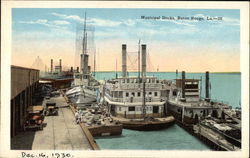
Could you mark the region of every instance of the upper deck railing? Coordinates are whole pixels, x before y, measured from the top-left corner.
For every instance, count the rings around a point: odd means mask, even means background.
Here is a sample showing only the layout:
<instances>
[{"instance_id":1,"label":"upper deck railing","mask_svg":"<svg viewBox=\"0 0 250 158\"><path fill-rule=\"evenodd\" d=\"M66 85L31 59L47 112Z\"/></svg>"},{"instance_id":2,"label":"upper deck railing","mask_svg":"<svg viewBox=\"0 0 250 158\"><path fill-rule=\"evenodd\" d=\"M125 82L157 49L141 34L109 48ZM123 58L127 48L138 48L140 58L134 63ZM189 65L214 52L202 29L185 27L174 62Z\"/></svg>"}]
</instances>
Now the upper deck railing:
<instances>
[{"instance_id":1,"label":"upper deck railing","mask_svg":"<svg viewBox=\"0 0 250 158\"><path fill-rule=\"evenodd\" d=\"M105 96L111 101L116 102L120 102L125 103L123 102L132 103L143 102L142 97L130 97L120 98L112 97L108 94L106 92ZM160 98L150 97L149 96L145 98L145 101L148 102L162 102L166 100L164 98Z\"/></svg>"},{"instance_id":2,"label":"upper deck railing","mask_svg":"<svg viewBox=\"0 0 250 158\"><path fill-rule=\"evenodd\" d=\"M107 83L106 85L106 89L107 88L114 91L115 90L134 90L132 89L136 90L141 89L143 88L143 84L142 83L138 84L140 83L114 83L116 84L111 83ZM171 86L169 85L164 84L160 83L149 83L145 84L145 86L146 89L157 90L166 89L170 89Z\"/></svg>"}]
</instances>

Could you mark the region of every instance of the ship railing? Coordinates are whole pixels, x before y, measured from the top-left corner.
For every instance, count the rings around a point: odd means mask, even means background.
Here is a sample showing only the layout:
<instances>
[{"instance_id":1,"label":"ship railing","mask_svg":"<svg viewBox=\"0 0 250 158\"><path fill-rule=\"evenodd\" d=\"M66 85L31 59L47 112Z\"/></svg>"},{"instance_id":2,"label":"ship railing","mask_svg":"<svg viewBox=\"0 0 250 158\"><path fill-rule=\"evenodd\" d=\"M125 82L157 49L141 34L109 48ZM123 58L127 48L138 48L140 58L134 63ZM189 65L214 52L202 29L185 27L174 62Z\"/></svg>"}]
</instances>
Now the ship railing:
<instances>
[{"instance_id":1,"label":"ship railing","mask_svg":"<svg viewBox=\"0 0 250 158\"><path fill-rule=\"evenodd\" d=\"M123 98L116 98L112 97L108 94L105 94L106 97L111 101L119 102L123 102Z\"/></svg>"},{"instance_id":2,"label":"ship railing","mask_svg":"<svg viewBox=\"0 0 250 158\"><path fill-rule=\"evenodd\" d=\"M216 107L230 107L230 103L227 101L220 100L218 99L210 99L210 103L213 102L214 103L213 106ZM200 100L205 100L205 98L203 97L199 97L202 99Z\"/></svg>"},{"instance_id":3,"label":"ship railing","mask_svg":"<svg viewBox=\"0 0 250 158\"><path fill-rule=\"evenodd\" d=\"M142 84L134 83L126 83L124 84L107 84L106 86L107 88L112 90L119 89L135 89L142 88L143 85ZM169 88L171 87L165 84L155 83L150 83L149 85L149 83L145 85L147 89L148 88L163 89Z\"/></svg>"},{"instance_id":4,"label":"ship railing","mask_svg":"<svg viewBox=\"0 0 250 158\"><path fill-rule=\"evenodd\" d=\"M229 102L227 101L225 101L217 99L210 99L210 102L219 103L221 103L223 105L229 105ZM199 97L203 100L205 100L205 97Z\"/></svg>"},{"instance_id":5,"label":"ship railing","mask_svg":"<svg viewBox=\"0 0 250 158\"><path fill-rule=\"evenodd\" d=\"M121 98L111 97L111 96L107 94L105 95L110 101L119 102L127 102L131 103L138 102L142 102L142 97L131 97ZM147 102L160 102L164 101L163 99L159 98L146 97L145 100Z\"/></svg>"},{"instance_id":6,"label":"ship railing","mask_svg":"<svg viewBox=\"0 0 250 158\"><path fill-rule=\"evenodd\" d=\"M142 84L134 83L130 83L126 84L119 85L116 87L113 88L116 89L114 88L124 89L136 89L141 88L144 86ZM161 84L156 84L158 83L152 84L153 83L149 84L146 84L145 87L148 88L165 88L165 84L163 87Z\"/></svg>"}]
</instances>

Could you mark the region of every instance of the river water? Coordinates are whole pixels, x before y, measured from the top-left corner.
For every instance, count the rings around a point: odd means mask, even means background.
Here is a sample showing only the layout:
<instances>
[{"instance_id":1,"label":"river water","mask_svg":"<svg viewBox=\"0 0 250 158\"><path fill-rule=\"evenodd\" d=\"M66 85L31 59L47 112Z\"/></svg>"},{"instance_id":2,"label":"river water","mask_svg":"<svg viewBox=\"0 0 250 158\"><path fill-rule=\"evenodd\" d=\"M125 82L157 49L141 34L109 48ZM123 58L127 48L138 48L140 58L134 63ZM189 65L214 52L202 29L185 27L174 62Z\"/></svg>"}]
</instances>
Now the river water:
<instances>
[{"instance_id":1,"label":"river water","mask_svg":"<svg viewBox=\"0 0 250 158\"><path fill-rule=\"evenodd\" d=\"M188 133L183 129L177 125L174 125L169 128L163 130L157 131L136 131L124 129L121 136L105 137L95 137L97 143L101 149L122 149L137 150L141 149L150 150L210 150L209 147L204 144L196 138ZM229 104L234 108L239 107L241 96L241 73L210 73L211 91L211 99L222 101ZM161 79L173 80L173 79L182 77L181 76L180 72L177 76L175 72L148 72L146 76L155 76ZM205 86L205 73L186 73L186 78L202 79L201 83L202 87L201 86L202 92L201 94L204 98ZM115 72L97 72L95 75L97 80L106 80L111 79L115 77ZM133 76L137 76L137 73L133 72L128 75ZM118 73L118 77L122 74Z\"/></svg>"}]
</instances>

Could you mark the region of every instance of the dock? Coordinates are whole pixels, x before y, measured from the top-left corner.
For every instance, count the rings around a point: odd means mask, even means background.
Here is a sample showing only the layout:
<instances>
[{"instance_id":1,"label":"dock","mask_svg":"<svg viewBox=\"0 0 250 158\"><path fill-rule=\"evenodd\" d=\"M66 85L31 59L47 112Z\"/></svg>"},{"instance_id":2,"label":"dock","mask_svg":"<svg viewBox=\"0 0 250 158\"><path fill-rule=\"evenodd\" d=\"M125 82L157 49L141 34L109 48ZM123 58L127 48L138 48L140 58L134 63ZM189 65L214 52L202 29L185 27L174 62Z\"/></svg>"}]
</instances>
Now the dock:
<instances>
[{"instance_id":1,"label":"dock","mask_svg":"<svg viewBox=\"0 0 250 158\"><path fill-rule=\"evenodd\" d=\"M58 115L52 116L45 116L45 121L44 119L45 126L43 130L31 131L21 132L16 136L12 138L12 149L31 150L95 150L91 144L88 139L89 139L84 130L77 124L75 120L74 115L71 109L68 105L64 98L60 95L61 96L53 97L49 100L55 101L59 108ZM44 105L46 100L44 100L42 105Z\"/></svg>"},{"instance_id":2,"label":"dock","mask_svg":"<svg viewBox=\"0 0 250 158\"><path fill-rule=\"evenodd\" d=\"M100 149L98 145L97 145L95 140L93 136L89 130L84 124L85 123L79 123L80 126L82 130L87 138L88 141L90 145L93 150L98 150ZM76 111L76 110L72 104L70 104L72 103L68 104L70 108L74 115ZM67 102L69 102L67 97L65 96L63 91L61 91L61 93L64 97L65 102L69 103Z\"/></svg>"},{"instance_id":3,"label":"dock","mask_svg":"<svg viewBox=\"0 0 250 158\"><path fill-rule=\"evenodd\" d=\"M87 125L86 126L84 122L80 122L79 124L87 136L90 144L91 144L94 150L98 150L100 149L96 142L94 138L96 136L106 136L121 135L122 133L123 125L119 123L110 123L110 122L106 120L105 123L107 124L103 125L94 125L92 124L91 126ZM76 106L75 104L70 102L68 98L62 90L61 93L64 97L67 103L69 103L69 105L73 113L75 114L77 110L76 111Z\"/></svg>"}]
</instances>

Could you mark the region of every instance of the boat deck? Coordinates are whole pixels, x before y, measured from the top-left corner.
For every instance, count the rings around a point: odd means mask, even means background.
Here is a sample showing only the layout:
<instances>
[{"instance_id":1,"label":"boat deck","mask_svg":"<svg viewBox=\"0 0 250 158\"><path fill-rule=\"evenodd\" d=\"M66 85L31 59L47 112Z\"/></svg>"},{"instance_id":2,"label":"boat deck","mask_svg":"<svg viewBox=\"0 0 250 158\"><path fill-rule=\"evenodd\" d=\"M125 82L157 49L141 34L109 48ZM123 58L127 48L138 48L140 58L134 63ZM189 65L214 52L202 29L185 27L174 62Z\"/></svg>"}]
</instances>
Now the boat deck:
<instances>
[{"instance_id":1,"label":"boat deck","mask_svg":"<svg viewBox=\"0 0 250 158\"><path fill-rule=\"evenodd\" d=\"M123 118L119 117L111 116L113 119L121 122L134 121L134 122L139 121L137 122L142 122L145 120L143 119L133 119ZM174 119L174 117L172 116L166 116L168 117L157 118L153 118L157 121L173 121Z\"/></svg>"}]
</instances>

